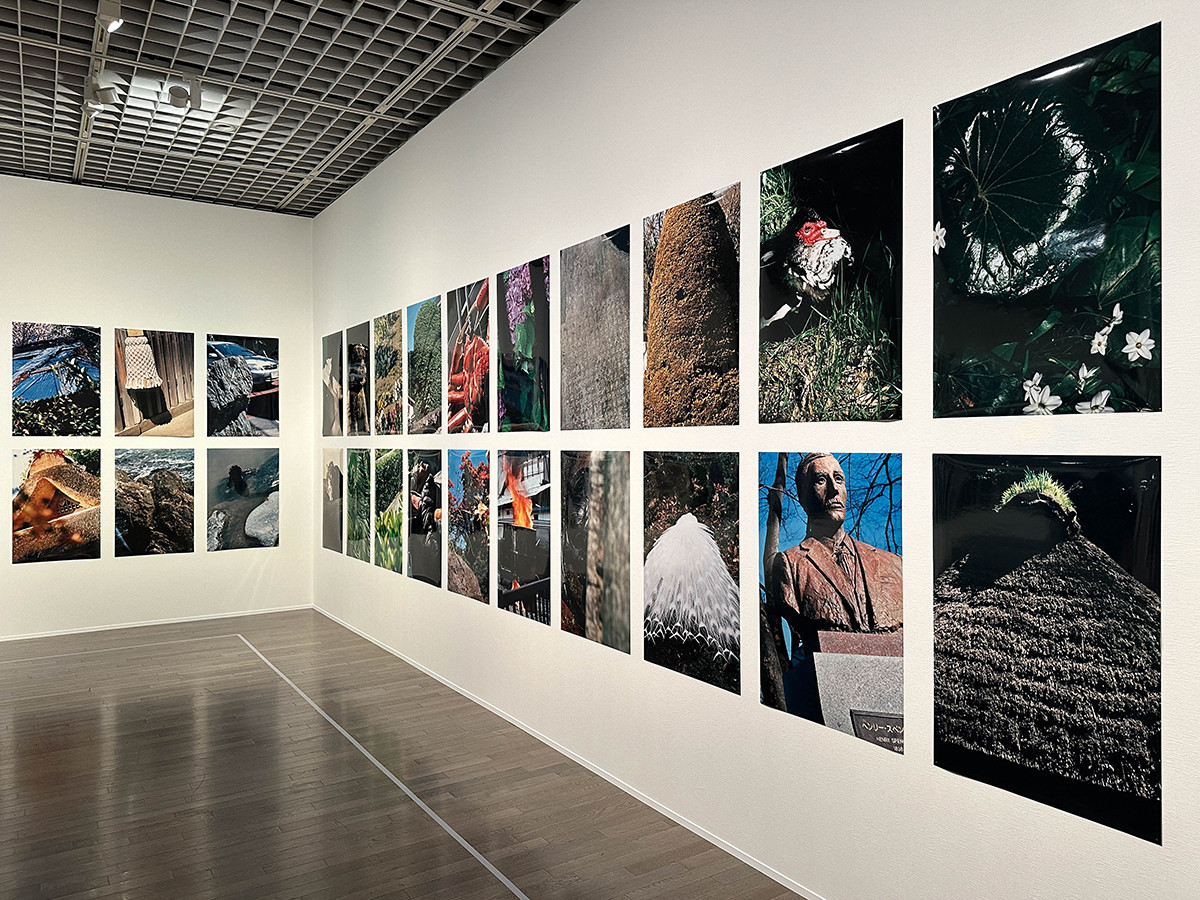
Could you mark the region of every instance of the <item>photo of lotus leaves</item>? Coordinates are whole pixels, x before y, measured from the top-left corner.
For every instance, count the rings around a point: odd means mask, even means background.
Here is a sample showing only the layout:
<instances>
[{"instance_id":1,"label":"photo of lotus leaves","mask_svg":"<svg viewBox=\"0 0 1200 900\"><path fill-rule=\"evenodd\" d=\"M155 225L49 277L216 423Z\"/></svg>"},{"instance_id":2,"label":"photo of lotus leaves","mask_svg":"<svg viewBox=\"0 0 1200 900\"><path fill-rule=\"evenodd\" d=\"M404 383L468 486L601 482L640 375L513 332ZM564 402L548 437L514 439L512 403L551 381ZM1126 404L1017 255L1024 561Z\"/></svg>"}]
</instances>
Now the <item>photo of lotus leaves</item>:
<instances>
[{"instance_id":1,"label":"photo of lotus leaves","mask_svg":"<svg viewBox=\"0 0 1200 900\"><path fill-rule=\"evenodd\" d=\"M1162 843L1161 609L1161 459L1157 457L934 456L934 765L1156 843Z\"/></svg>"},{"instance_id":2,"label":"photo of lotus leaves","mask_svg":"<svg viewBox=\"0 0 1200 900\"><path fill-rule=\"evenodd\" d=\"M1162 409L1161 351L1161 27L1154 25L934 108L934 416L1007 415L1157 411Z\"/></svg>"},{"instance_id":3,"label":"photo of lotus leaves","mask_svg":"<svg viewBox=\"0 0 1200 900\"><path fill-rule=\"evenodd\" d=\"M676 452L649 451L645 454L644 517L644 659L735 693L740 693L740 631L738 478L738 453Z\"/></svg>"}]
</instances>

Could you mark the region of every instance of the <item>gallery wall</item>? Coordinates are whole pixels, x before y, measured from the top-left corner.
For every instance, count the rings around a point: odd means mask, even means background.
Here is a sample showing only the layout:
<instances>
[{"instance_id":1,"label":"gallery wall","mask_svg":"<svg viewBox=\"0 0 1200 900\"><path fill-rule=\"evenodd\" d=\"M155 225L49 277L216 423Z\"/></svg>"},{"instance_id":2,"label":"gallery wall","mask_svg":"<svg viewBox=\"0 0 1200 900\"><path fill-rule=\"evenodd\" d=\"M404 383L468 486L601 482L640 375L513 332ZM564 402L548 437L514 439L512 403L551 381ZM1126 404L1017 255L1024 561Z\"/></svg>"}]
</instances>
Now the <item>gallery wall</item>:
<instances>
[{"instance_id":1,"label":"gallery wall","mask_svg":"<svg viewBox=\"0 0 1200 900\"><path fill-rule=\"evenodd\" d=\"M308 604L312 582L311 523L308 504L314 418L310 221L290 217L5 176L0 179L0 314L7 336L0 344L0 362L11 372L9 321L100 327L101 377L100 437L13 437L10 403L0 404L0 446L5 480L13 478L13 451L49 448L100 449L102 513L99 558L15 563L7 552L0 562L0 638L227 614ZM113 498L115 453L132 448L171 448L195 451L194 549L189 552L117 557ZM116 329L141 329L183 333L191 343L195 396L193 437L115 436L119 400L114 385ZM205 425L205 341L207 334L256 335L279 338L281 375L280 437L208 438ZM280 449L280 545L216 553L206 551L207 451L240 448ZM155 346L164 384L169 378L163 343ZM164 387L168 397L174 396L174 384Z\"/></svg>"},{"instance_id":2,"label":"gallery wall","mask_svg":"<svg viewBox=\"0 0 1200 900\"><path fill-rule=\"evenodd\" d=\"M549 433L344 437L312 439L325 453L345 448L552 450L556 488L559 450L631 450L633 610L630 656L561 632L557 609L550 627L497 609L468 599L326 549L312 533L316 606L436 675L797 890L824 898L1185 896L1194 872L1200 824L1192 799L1200 788L1197 757L1200 619L1186 562L1200 499L1193 489L1189 349L1200 334L1200 317L1193 303L1200 275L1188 252L1198 211L1196 180L1188 175L1198 123L1187 69L1200 48L1200 14L1183 3L849 3L585 0L317 219L314 232L314 326L310 357L319 355L319 338L485 278L543 255L556 267L559 250L625 225L632 225L632 429L561 432L557 394L552 392ZM1163 23L1163 413L933 420L932 107L1158 21ZM933 767L933 456L972 453L1162 456L1162 846ZM903 454L905 752L901 755L762 706L758 696L758 454L815 450ZM903 421L759 425L756 393L759 172L903 118ZM640 385L642 218L737 181L741 183L740 426L643 429ZM740 451L741 692L735 694L644 661L642 638L642 464L645 451ZM321 520L316 463L309 484L312 522ZM557 608L560 552L554 532L551 566ZM557 273L551 279L551 333L558 327ZM556 341L550 350L553 373L561 366Z\"/></svg>"}]
</instances>

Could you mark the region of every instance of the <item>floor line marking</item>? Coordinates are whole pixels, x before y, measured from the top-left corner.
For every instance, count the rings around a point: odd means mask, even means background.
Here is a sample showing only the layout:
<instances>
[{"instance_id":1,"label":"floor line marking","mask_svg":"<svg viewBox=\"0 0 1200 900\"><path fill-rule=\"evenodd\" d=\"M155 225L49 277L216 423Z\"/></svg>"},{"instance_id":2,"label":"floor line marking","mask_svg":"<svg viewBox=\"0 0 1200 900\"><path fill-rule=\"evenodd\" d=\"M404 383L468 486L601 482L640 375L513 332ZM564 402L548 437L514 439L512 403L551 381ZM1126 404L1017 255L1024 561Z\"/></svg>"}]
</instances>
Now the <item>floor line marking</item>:
<instances>
[{"instance_id":1,"label":"floor line marking","mask_svg":"<svg viewBox=\"0 0 1200 900\"><path fill-rule=\"evenodd\" d=\"M226 638L242 637L238 633L229 633L225 634L145 643L93 649L59 654L53 654L36 657L9 659L0 658L0 665L15 663L38 661L102 653L133 650L143 648Z\"/></svg>"},{"instance_id":2,"label":"floor line marking","mask_svg":"<svg viewBox=\"0 0 1200 900\"><path fill-rule=\"evenodd\" d=\"M383 774L398 787L424 812L491 873L520 900L530 900L523 892L430 807L373 755L343 727L327 713L250 642L241 634L237 634L239 638L270 668L308 704Z\"/></svg>"}]
</instances>

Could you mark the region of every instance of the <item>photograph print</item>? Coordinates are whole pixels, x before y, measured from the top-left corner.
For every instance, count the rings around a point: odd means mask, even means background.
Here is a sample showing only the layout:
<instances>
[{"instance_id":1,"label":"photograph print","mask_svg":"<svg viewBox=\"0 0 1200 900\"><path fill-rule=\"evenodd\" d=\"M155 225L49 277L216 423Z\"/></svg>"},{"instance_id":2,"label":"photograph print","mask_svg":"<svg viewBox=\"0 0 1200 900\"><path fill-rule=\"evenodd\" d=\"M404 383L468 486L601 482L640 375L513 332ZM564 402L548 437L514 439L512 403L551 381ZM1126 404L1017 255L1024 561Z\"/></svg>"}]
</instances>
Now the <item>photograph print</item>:
<instances>
[{"instance_id":1,"label":"photograph print","mask_svg":"<svg viewBox=\"0 0 1200 900\"><path fill-rule=\"evenodd\" d=\"M488 282L486 278L447 293L447 307L449 339L448 433L461 434L487 432L489 428L490 385L489 298Z\"/></svg>"},{"instance_id":2,"label":"photograph print","mask_svg":"<svg viewBox=\"0 0 1200 900\"><path fill-rule=\"evenodd\" d=\"M489 603L490 569L490 477L489 450L448 450L449 488L448 512L449 533L447 588L453 592L484 603Z\"/></svg>"},{"instance_id":3,"label":"photograph print","mask_svg":"<svg viewBox=\"0 0 1200 900\"><path fill-rule=\"evenodd\" d=\"M550 376L549 298L550 292L550 260L548 256L497 274L497 293L504 298L505 310L499 314L498 367L498 419L500 431L533 431L544 432L549 430Z\"/></svg>"},{"instance_id":4,"label":"photograph print","mask_svg":"<svg viewBox=\"0 0 1200 900\"><path fill-rule=\"evenodd\" d=\"M1161 27L1153 25L934 108L934 416L1015 415L1157 411L1162 410Z\"/></svg>"},{"instance_id":5,"label":"photograph print","mask_svg":"<svg viewBox=\"0 0 1200 900\"><path fill-rule=\"evenodd\" d=\"M376 317L373 323L374 345L374 369L375 433L379 435L398 435L403 433L403 375L405 355L404 331L404 310L399 310Z\"/></svg>"},{"instance_id":6,"label":"photograph print","mask_svg":"<svg viewBox=\"0 0 1200 900\"><path fill-rule=\"evenodd\" d=\"M371 559L371 508L370 449L347 449L346 454L346 554L351 558L369 563Z\"/></svg>"},{"instance_id":7,"label":"photograph print","mask_svg":"<svg viewBox=\"0 0 1200 900\"><path fill-rule=\"evenodd\" d=\"M371 322L367 321L346 330L347 354L347 397L348 435L353 436L368 436L371 432L371 390L370 367L371 345Z\"/></svg>"},{"instance_id":8,"label":"photograph print","mask_svg":"<svg viewBox=\"0 0 1200 900\"><path fill-rule=\"evenodd\" d=\"M225 334L208 334L206 343L207 399L208 413L207 434L214 437L279 437L279 340L275 338Z\"/></svg>"},{"instance_id":9,"label":"photograph print","mask_svg":"<svg viewBox=\"0 0 1200 900\"><path fill-rule=\"evenodd\" d=\"M1161 459L1157 457L933 456L934 521L934 765L1155 843L1162 843L1161 615Z\"/></svg>"},{"instance_id":10,"label":"photograph print","mask_svg":"<svg viewBox=\"0 0 1200 900\"><path fill-rule=\"evenodd\" d=\"M441 379L442 351L441 300L438 296L419 303L409 305L406 312L407 356L407 430L409 434L427 434L440 433L442 429L442 383Z\"/></svg>"},{"instance_id":11,"label":"photograph print","mask_svg":"<svg viewBox=\"0 0 1200 900\"><path fill-rule=\"evenodd\" d=\"M562 522L561 541L562 563L562 630L584 637L626 653L630 653L630 455L628 451L561 451L562 491Z\"/></svg>"},{"instance_id":12,"label":"photograph print","mask_svg":"<svg viewBox=\"0 0 1200 900\"><path fill-rule=\"evenodd\" d=\"M408 450L408 518L407 576L441 588L442 518L442 456L440 450Z\"/></svg>"},{"instance_id":13,"label":"photograph print","mask_svg":"<svg viewBox=\"0 0 1200 900\"><path fill-rule=\"evenodd\" d=\"M119 436L142 436L158 438L194 437L194 389L193 334L187 333L117 328L115 332L115 374L116 380L115 433Z\"/></svg>"},{"instance_id":14,"label":"photograph print","mask_svg":"<svg viewBox=\"0 0 1200 900\"><path fill-rule=\"evenodd\" d=\"M101 500L100 450L96 449L15 450L13 458L13 563L100 558Z\"/></svg>"},{"instance_id":15,"label":"photograph print","mask_svg":"<svg viewBox=\"0 0 1200 900\"><path fill-rule=\"evenodd\" d=\"M208 450L208 495L207 550L212 551L278 546L280 534L279 449L232 448Z\"/></svg>"},{"instance_id":16,"label":"photograph print","mask_svg":"<svg viewBox=\"0 0 1200 900\"><path fill-rule=\"evenodd\" d=\"M759 421L763 423L899 419L901 411L900 321L903 123L898 121L761 173L759 300Z\"/></svg>"},{"instance_id":17,"label":"photograph print","mask_svg":"<svg viewBox=\"0 0 1200 900\"><path fill-rule=\"evenodd\" d=\"M14 436L100 436L100 364L101 360L100 329L96 327L19 322L12 323L12 432Z\"/></svg>"},{"instance_id":18,"label":"photograph print","mask_svg":"<svg viewBox=\"0 0 1200 900\"><path fill-rule=\"evenodd\" d=\"M644 517L644 659L735 693L740 693L740 630L738 477L738 453L678 452L645 452Z\"/></svg>"},{"instance_id":19,"label":"photograph print","mask_svg":"<svg viewBox=\"0 0 1200 900\"><path fill-rule=\"evenodd\" d=\"M838 730L896 752L903 753L903 628L901 456L893 453L834 453L828 452L760 453L758 457L761 703Z\"/></svg>"},{"instance_id":20,"label":"photograph print","mask_svg":"<svg viewBox=\"0 0 1200 900\"><path fill-rule=\"evenodd\" d=\"M560 337L561 360L560 383L561 426L564 430L630 428L630 229L627 225L560 251L561 310Z\"/></svg>"},{"instance_id":21,"label":"photograph print","mask_svg":"<svg viewBox=\"0 0 1200 900\"><path fill-rule=\"evenodd\" d=\"M739 422L739 274L740 184L735 184L645 218L643 225L644 247L644 416L644 427L733 425Z\"/></svg>"},{"instance_id":22,"label":"photograph print","mask_svg":"<svg viewBox=\"0 0 1200 900\"><path fill-rule=\"evenodd\" d=\"M547 625L551 622L550 597L551 472L549 451L522 450L518 451L499 451L497 479L498 607Z\"/></svg>"},{"instance_id":23,"label":"photograph print","mask_svg":"<svg viewBox=\"0 0 1200 900\"><path fill-rule=\"evenodd\" d=\"M343 508L345 485L343 454L341 449L323 448L322 453L322 547L337 553L343 553Z\"/></svg>"},{"instance_id":24,"label":"photograph print","mask_svg":"<svg viewBox=\"0 0 1200 900\"><path fill-rule=\"evenodd\" d=\"M342 332L336 332L322 338L322 436L343 436L343 371Z\"/></svg>"},{"instance_id":25,"label":"photograph print","mask_svg":"<svg viewBox=\"0 0 1200 900\"><path fill-rule=\"evenodd\" d=\"M116 448L115 453L115 551L116 557L194 552L194 500L195 470L194 449L145 449Z\"/></svg>"},{"instance_id":26,"label":"photograph print","mask_svg":"<svg viewBox=\"0 0 1200 900\"><path fill-rule=\"evenodd\" d=\"M404 526L404 512L407 495L404 479L404 449L386 448L374 450L374 564L398 574L403 572Z\"/></svg>"}]
</instances>

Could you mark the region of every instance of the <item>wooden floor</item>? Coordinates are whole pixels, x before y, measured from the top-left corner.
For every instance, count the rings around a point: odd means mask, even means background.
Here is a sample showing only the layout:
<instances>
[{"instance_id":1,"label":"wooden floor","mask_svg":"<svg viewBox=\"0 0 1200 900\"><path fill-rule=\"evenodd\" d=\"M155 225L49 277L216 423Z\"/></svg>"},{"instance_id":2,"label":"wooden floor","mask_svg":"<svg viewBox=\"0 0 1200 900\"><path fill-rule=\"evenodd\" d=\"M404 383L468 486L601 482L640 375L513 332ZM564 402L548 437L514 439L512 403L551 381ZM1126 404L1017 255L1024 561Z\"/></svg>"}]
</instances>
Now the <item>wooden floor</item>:
<instances>
[{"instance_id":1,"label":"wooden floor","mask_svg":"<svg viewBox=\"0 0 1200 900\"><path fill-rule=\"evenodd\" d=\"M763 900L796 895L482 708L312 610L0 643L0 897L360 898L650 898ZM447 825L445 829L365 754L369 753ZM300 691L343 730L328 722Z\"/></svg>"}]
</instances>

